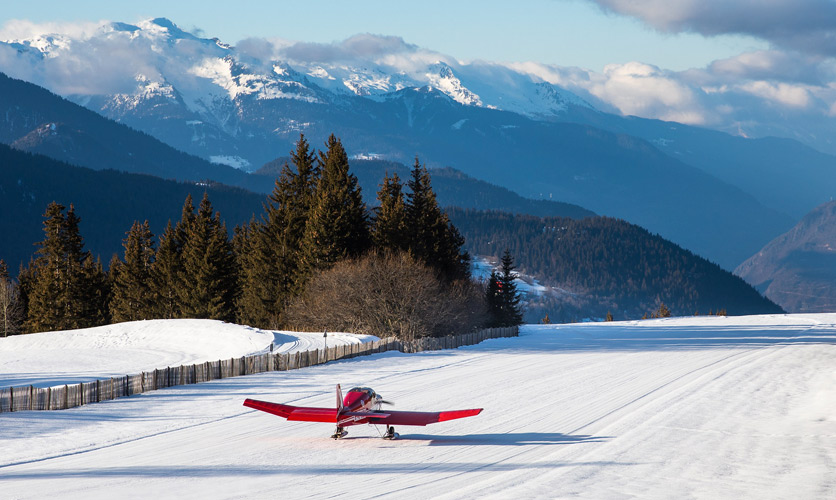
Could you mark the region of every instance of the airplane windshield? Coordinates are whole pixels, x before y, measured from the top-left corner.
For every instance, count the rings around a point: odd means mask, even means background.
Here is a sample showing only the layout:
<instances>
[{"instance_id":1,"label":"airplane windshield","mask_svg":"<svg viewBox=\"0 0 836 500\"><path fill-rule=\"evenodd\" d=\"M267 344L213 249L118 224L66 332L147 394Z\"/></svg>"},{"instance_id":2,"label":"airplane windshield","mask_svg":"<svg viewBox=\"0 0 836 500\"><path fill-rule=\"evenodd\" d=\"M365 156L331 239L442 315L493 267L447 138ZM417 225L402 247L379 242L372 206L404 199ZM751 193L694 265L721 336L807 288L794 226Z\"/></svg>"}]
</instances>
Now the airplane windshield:
<instances>
[{"instance_id":1,"label":"airplane windshield","mask_svg":"<svg viewBox=\"0 0 836 500\"><path fill-rule=\"evenodd\" d=\"M347 392L363 392L369 394L370 396L374 396L375 394L374 390L370 388L366 387L355 387L351 389Z\"/></svg>"}]
</instances>

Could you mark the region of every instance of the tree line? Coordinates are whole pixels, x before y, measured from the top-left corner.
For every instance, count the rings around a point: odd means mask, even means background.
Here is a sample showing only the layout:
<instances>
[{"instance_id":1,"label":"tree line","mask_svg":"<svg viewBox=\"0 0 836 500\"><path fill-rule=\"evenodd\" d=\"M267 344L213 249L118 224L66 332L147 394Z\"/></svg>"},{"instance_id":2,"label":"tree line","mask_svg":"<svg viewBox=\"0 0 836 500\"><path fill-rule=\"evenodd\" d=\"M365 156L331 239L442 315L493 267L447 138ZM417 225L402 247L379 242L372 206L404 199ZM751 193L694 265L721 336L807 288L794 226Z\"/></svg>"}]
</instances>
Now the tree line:
<instances>
[{"instance_id":1,"label":"tree line","mask_svg":"<svg viewBox=\"0 0 836 500\"><path fill-rule=\"evenodd\" d=\"M136 221L124 236L122 256L114 255L107 269L84 248L76 209L51 202L44 213L44 238L27 266L22 266L15 284L2 263L0 269L0 307L6 295L14 306L6 316L16 325L3 330L3 334L80 328L141 319L209 318L274 329L290 326L336 328L363 317L366 310L388 308L396 293L418 293L418 288L432 289L449 310L447 314L416 315L408 297L400 297L403 306L381 319L350 325L355 332L388 336L392 330L403 332L403 336L446 335L452 328L467 329L491 323L486 292L470 281L470 255L463 249L464 239L437 202L426 167L417 159L405 184L397 175L386 175L377 194L378 206L370 210L363 201L357 179L349 170L347 154L340 141L331 134L323 151L315 152L303 135L284 165L260 217L234 228L232 237L206 193L196 209L191 195L187 195L179 221L169 224L157 239L146 222ZM370 278L377 272L394 267L416 271L409 276L415 283L391 283L389 289ZM348 301L334 308L338 298L356 298L364 295L366 302L362 308ZM330 315L329 325L311 324L308 318L324 317ZM345 277L346 269L359 276L353 281ZM329 281L332 289L327 293L321 286ZM331 297L327 304L315 297Z\"/></svg>"},{"instance_id":2,"label":"tree line","mask_svg":"<svg viewBox=\"0 0 836 500\"><path fill-rule=\"evenodd\" d=\"M637 319L649 311L656 311L663 302L674 315L706 314L710 311L727 310L733 314L781 313L781 309L737 276L645 229L618 219L603 217L576 219L561 217L540 217L499 212L450 208L448 213L467 240L467 249L479 255L498 256L507 248L515 256L518 266L527 274L562 291L563 295L529 298L527 311L537 311L541 319L547 312L552 320L566 322L591 316L604 318L608 310L617 319Z\"/></svg>"}]
</instances>

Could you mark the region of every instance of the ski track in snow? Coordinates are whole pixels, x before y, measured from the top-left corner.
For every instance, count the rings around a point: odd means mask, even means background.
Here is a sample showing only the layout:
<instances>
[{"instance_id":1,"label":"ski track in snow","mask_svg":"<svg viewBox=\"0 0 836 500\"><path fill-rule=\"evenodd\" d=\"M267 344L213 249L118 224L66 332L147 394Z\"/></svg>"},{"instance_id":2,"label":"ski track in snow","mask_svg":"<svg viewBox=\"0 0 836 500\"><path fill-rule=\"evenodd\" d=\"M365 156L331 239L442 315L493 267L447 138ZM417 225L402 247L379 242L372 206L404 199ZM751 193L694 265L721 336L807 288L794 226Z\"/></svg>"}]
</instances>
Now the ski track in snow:
<instances>
[{"instance_id":1,"label":"ski track in snow","mask_svg":"<svg viewBox=\"0 0 836 500\"><path fill-rule=\"evenodd\" d=\"M172 388L60 412L0 413L0 497L39 498L45 491L60 498L111 498L116 491L129 497L294 498L571 498L834 498L836 486L836 314L681 318L620 323L524 326L519 338L489 340L477 346L407 355L391 352L298 370L254 375ZM293 422L241 406L246 397L300 405L333 406L335 384L371 386L402 410L433 410L484 407L481 416L420 427L399 426L400 440L383 441L374 427L356 425L342 441L330 440L330 424ZM293 349L315 339L300 339Z\"/></svg>"}]
</instances>

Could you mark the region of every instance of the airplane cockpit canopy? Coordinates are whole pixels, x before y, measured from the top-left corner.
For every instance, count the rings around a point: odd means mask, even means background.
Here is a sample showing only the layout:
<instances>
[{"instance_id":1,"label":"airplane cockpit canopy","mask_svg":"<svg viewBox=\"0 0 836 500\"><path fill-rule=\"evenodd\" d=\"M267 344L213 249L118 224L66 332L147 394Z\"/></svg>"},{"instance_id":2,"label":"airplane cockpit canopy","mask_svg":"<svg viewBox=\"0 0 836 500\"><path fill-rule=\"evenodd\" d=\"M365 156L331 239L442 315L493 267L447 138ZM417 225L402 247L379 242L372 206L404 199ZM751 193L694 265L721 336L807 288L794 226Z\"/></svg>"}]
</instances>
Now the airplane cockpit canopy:
<instances>
[{"instance_id":1,"label":"airplane cockpit canopy","mask_svg":"<svg viewBox=\"0 0 836 500\"><path fill-rule=\"evenodd\" d=\"M351 388L348 392L363 392L367 394L370 398L374 398L376 394L374 390L370 388L366 387L353 387L355 388Z\"/></svg>"}]
</instances>

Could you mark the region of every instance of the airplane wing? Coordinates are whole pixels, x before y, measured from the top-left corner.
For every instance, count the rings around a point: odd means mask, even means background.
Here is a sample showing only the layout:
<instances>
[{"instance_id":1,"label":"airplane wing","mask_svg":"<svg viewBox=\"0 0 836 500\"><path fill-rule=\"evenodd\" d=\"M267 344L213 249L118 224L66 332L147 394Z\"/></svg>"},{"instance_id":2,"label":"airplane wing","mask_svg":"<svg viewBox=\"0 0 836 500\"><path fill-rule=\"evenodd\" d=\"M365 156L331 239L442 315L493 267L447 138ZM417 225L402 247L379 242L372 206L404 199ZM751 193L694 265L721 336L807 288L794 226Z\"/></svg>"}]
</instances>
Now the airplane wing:
<instances>
[{"instance_id":1,"label":"airplane wing","mask_svg":"<svg viewBox=\"0 0 836 500\"><path fill-rule=\"evenodd\" d=\"M333 423L337 421L338 409L332 408L300 407L249 399L245 399L244 406L245 406L269 413L285 418L292 421L329 422Z\"/></svg>"},{"instance_id":2,"label":"airplane wing","mask_svg":"<svg viewBox=\"0 0 836 500\"><path fill-rule=\"evenodd\" d=\"M455 410L451 411L431 412L395 411L386 410L387 417L381 420L380 424L395 425L407 425L424 426L429 424L441 422L478 415L483 410L482 409Z\"/></svg>"},{"instance_id":3,"label":"airplane wing","mask_svg":"<svg viewBox=\"0 0 836 500\"><path fill-rule=\"evenodd\" d=\"M483 409L455 410L451 411L431 412L403 411L359 412L340 412L334 408L300 407L256 400L246 399L243 405L249 407L285 418L290 421L328 422L333 423L337 422L338 417L350 417L350 420L356 423L375 423L391 425L409 425L420 426L478 415Z\"/></svg>"}]
</instances>

